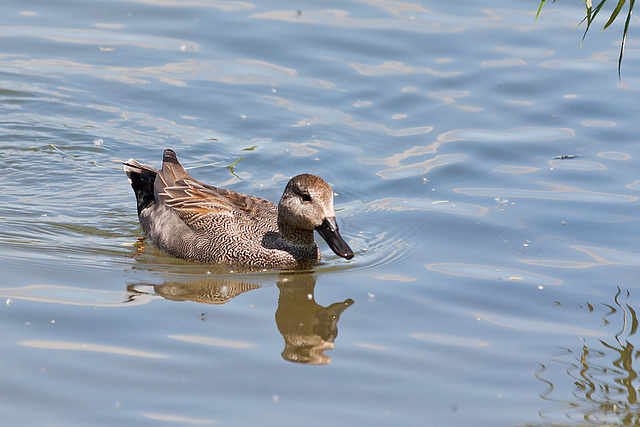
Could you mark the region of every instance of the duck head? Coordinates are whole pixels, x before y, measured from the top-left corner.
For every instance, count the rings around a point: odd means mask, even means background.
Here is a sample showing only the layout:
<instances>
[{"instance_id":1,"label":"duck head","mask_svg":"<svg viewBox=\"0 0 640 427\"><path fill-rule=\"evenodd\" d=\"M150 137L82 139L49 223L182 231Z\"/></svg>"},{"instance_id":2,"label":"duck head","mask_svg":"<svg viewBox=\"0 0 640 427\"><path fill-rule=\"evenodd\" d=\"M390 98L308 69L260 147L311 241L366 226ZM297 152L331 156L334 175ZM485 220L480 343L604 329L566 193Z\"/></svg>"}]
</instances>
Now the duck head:
<instances>
[{"instance_id":1,"label":"duck head","mask_svg":"<svg viewBox=\"0 0 640 427\"><path fill-rule=\"evenodd\" d=\"M355 255L349 246L340 235L335 216L333 201L333 192L329 184L317 176L309 174L302 174L291 179L287 185L279 204L278 223L283 239L304 244L309 244L309 236L313 242L313 230L317 231L336 255L350 260Z\"/></svg>"}]
</instances>

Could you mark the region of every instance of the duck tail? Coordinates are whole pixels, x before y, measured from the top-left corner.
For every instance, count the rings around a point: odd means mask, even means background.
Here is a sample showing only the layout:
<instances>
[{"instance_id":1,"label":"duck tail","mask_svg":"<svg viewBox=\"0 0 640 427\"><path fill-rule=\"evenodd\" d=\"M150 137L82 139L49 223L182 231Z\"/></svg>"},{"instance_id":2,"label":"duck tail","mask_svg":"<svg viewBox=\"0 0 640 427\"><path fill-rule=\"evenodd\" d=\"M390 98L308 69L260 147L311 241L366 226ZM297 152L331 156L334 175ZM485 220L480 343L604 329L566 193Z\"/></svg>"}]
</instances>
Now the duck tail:
<instances>
[{"instance_id":1,"label":"duck tail","mask_svg":"<svg viewBox=\"0 0 640 427\"><path fill-rule=\"evenodd\" d=\"M154 192L154 183L158 170L142 164L132 158L123 163L124 170L133 189L137 200L137 206L138 216L142 211L142 210L156 202Z\"/></svg>"}]
</instances>

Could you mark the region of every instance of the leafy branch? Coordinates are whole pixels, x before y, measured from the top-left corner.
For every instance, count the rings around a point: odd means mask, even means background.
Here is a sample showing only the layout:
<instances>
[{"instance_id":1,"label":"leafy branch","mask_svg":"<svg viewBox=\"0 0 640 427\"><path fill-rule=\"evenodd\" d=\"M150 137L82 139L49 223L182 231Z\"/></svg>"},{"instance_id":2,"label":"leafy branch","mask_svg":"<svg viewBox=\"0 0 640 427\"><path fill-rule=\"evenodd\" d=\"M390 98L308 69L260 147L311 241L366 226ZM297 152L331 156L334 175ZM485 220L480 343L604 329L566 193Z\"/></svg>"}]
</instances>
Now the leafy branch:
<instances>
[{"instance_id":1,"label":"leafy branch","mask_svg":"<svg viewBox=\"0 0 640 427\"><path fill-rule=\"evenodd\" d=\"M588 31L607 0L601 0L594 8L591 0L585 0L586 15L579 24L578 26L586 21L586 27L582 38L581 45L584 40ZM621 66L629 25L635 3L635 0L629 0L628 9L625 22L618 61L618 76L620 79ZM617 4L611 14L608 20L602 29L603 31L609 27L618 17L627 0L618 0ZM543 7L547 0L542 0L536 14L536 22Z\"/></svg>"}]
</instances>

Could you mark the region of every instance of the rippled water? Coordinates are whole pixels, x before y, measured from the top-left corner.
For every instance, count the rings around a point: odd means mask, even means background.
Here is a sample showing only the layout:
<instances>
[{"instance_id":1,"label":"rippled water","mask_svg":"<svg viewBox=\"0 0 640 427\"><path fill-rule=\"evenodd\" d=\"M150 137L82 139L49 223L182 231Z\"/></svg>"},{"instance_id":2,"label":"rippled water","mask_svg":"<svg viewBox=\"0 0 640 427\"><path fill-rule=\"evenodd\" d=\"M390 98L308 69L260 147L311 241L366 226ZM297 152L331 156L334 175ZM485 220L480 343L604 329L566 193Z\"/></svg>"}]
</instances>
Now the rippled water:
<instances>
[{"instance_id":1,"label":"rippled water","mask_svg":"<svg viewBox=\"0 0 640 427\"><path fill-rule=\"evenodd\" d=\"M2 421L8 425L530 425L635 424L640 418L636 361L640 255L638 117L638 55L635 23L631 26L620 82L616 75L621 26L589 34L580 50L582 5L550 4L535 23L536 4L524 1L484 3L334 2L316 6L289 2L162 1L26 2L6 1L0 20L0 267L2 392ZM168 257L140 239L134 197L120 163L131 157L157 167L164 148L173 148L196 179L277 201L288 178L302 172L317 173L333 185L340 231L357 254L350 262L334 256L322 241L326 262L311 271L245 271L190 263Z\"/></svg>"}]
</instances>

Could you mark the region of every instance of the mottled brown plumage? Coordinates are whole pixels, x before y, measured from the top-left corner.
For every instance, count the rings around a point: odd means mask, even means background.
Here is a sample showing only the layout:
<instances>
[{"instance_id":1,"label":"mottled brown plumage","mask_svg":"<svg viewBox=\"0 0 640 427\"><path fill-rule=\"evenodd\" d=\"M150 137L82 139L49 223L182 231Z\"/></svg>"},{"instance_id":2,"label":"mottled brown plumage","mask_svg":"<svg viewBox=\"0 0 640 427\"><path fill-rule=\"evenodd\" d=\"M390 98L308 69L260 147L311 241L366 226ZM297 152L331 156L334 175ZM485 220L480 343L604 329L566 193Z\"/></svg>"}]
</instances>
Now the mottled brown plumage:
<instances>
[{"instance_id":1,"label":"mottled brown plumage","mask_svg":"<svg viewBox=\"0 0 640 427\"><path fill-rule=\"evenodd\" d=\"M174 150L165 150L162 169L158 170L142 164L132 159L124 163L124 169L136 194L140 224L150 240L160 249L174 256L199 262L264 267L287 267L318 262L323 257L314 240L313 230L317 230L337 255L351 260L353 252L339 234L333 207L333 193L330 186L319 177L308 174L298 175L290 180L278 205L267 200L208 185L192 178L179 163Z\"/></svg>"}]
</instances>

